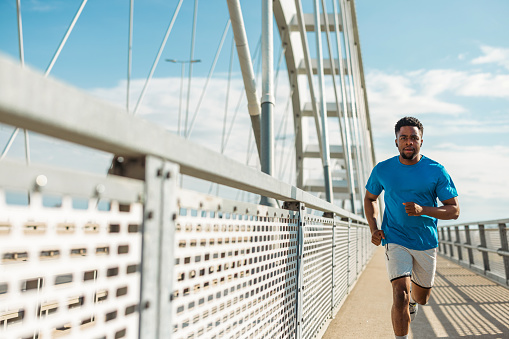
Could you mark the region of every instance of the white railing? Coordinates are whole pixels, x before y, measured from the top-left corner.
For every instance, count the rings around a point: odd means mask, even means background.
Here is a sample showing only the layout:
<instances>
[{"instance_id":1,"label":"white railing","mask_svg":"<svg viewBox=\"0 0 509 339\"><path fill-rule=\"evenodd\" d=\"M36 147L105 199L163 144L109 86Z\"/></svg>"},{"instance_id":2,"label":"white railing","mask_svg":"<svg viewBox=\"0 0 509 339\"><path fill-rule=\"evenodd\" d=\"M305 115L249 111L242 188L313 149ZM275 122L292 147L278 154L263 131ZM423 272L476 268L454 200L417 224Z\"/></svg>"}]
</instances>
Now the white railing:
<instances>
[{"instance_id":1,"label":"white railing","mask_svg":"<svg viewBox=\"0 0 509 339\"><path fill-rule=\"evenodd\" d=\"M509 251L507 226L509 219L480 221L443 226L438 227L439 241L439 253L473 270L477 273L482 274L504 285L509 286Z\"/></svg>"},{"instance_id":2,"label":"white railing","mask_svg":"<svg viewBox=\"0 0 509 339\"><path fill-rule=\"evenodd\" d=\"M43 338L65 335L78 338L268 338L309 338L321 336L372 255L369 229L364 219L301 190L177 136L90 96L0 57L0 122L34 131L116 155L110 176L100 176L0 161L0 338ZM182 174L279 200L282 207L271 207L220 198L179 188L178 177Z\"/></svg>"}]
</instances>

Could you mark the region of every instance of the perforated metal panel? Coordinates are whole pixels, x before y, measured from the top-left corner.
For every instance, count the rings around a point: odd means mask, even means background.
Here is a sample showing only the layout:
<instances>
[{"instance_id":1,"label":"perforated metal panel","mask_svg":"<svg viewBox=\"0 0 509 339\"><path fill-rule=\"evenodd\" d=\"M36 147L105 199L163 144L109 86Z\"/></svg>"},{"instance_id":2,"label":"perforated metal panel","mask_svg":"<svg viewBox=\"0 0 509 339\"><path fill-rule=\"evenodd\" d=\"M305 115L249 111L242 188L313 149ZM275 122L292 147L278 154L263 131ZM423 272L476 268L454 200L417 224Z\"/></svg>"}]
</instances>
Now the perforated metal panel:
<instances>
[{"instance_id":1,"label":"perforated metal panel","mask_svg":"<svg viewBox=\"0 0 509 339\"><path fill-rule=\"evenodd\" d=\"M325 322L332 314L332 237L333 219L306 215L303 227L304 236L303 265L303 303L303 330L302 328L303 338L310 338L318 332Z\"/></svg>"},{"instance_id":2,"label":"perforated metal panel","mask_svg":"<svg viewBox=\"0 0 509 339\"><path fill-rule=\"evenodd\" d=\"M176 167L164 161L151 158L146 161L146 182L113 177L105 178L9 165L0 167L0 177L17 179L0 181L0 326L0 338L48 338L64 336L80 338L135 338L140 337L189 338L318 338L349 291L350 284L373 251L358 243L367 241L366 226L313 215L300 202L289 205L294 211L226 200L176 188ZM30 202L23 202L23 193L12 199L12 191L21 189L30 193ZM141 235L142 223L144 231L143 244Z\"/></svg>"},{"instance_id":3,"label":"perforated metal panel","mask_svg":"<svg viewBox=\"0 0 509 339\"><path fill-rule=\"evenodd\" d=\"M175 242L174 314L173 318L174 338L294 338L296 326L295 317L297 288L297 238L299 223L298 212L283 210L250 204L229 202L218 198L186 192L181 192L179 205L182 210L176 221Z\"/></svg>"},{"instance_id":4,"label":"perforated metal panel","mask_svg":"<svg viewBox=\"0 0 509 339\"><path fill-rule=\"evenodd\" d=\"M142 206L135 197L141 196L143 186L133 180L100 179L95 177L73 173L71 181L67 173L2 164L0 176L0 301L0 338L51 338L65 335L76 338L136 338L138 334L138 316L141 245L140 227L142 220ZM25 197L30 190L29 204L24 204L20 197ZM26 193L19 195L19 188L24 188ZM45 198L47 193L52 195L50 199ZM99 203L100 194L105 200ZM81 193L72 196L69 192Z\"/></svg>"},{"instance_id":5,"label":"perforated metal panel","mask_svg":"<svg viewBox=\"0 0 509 339\"><path fill-rule=\"evenodd\" d=\"M335 246L334 283L334 311L344 299L348 292L349 282L348 284L349 268L348 261L349 257L348 248L349 248L348 235L348 223L342 222L336 222L335 235Z\"/></svg>"},{"instance_id":6,"label":"perforated metal panel","mask_svg":"<svg viewBox=\"0 0 509 339\"><path fill-rule=\"evenodd\" d=\"M349 235L349 249L350 253L349 264L350 269L349 274L349 284L352 285L357 278L358 270L357 271L358 263L358 229L355 227L351 227Z\"/></svg>"}]
</instances>

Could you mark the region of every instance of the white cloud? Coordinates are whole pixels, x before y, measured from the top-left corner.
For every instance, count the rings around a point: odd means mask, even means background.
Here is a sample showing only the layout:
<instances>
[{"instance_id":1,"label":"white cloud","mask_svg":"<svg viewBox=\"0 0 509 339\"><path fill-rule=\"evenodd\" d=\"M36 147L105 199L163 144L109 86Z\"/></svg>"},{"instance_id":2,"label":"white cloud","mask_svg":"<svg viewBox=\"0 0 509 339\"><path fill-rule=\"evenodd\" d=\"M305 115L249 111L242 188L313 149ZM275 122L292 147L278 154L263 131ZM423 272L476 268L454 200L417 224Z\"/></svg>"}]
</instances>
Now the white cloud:
<instances>
[{"instance_id":1,"label":"white cloud","mask_svg":"<svg viewBox=\"0 0 509 339\"><path fill-rule=\"evenodd\" d=\"M499 207L509 205L509 197L507 193L509 189L509 146L472 146L468 147L452 144L442 144L423 153L444 165L452 177L458 191L460 203L462 210L459 221L483 220L507 217L507 210Z\"/></svg>"},{"instance_id":2,"label":"white cloud","mask_svg":"<svg viewBox=\"0 0 509 339\"><path fill-rule=\"evenodd\" d=\"M465 108L457 104L446 102L437 98L437 94L442 92L446 89L437 85L436 89L432 90L433 86L440 83L437 74L422 71L418 71L402 74L389 74L378 71L367 73L367 78L368 98L371 114L372 123L379 130L391 131L396 120L403 116L410 115L420 115L430 113L436 113L450 115L456 115L465 111Z\"/></svg>"},{"instance_id":3,"label":"white cloud","mask_svg":"<svg viewBox=\"0 0 509 339\"><path fill-rule=\"evenodd\" d=\"M217 77L211 79L196 117L190 140L203 145L216 152L220 152L226 99L227 79ZM181 82L180 76L175 78L156 78L152 79L137 115L167 129L173 133L177 132ZM249 135L252 131L242 79L237 77L231 80L226 131L229 131L237 106L239 107L228 142L225 155L245 164L246 160L246 152L248 148ZM274 137L278 132L284 114L290 114L286 131L282 131L282 135L293 135L292 108L285 112L289 91L288 83L280 80L274 113ZM116 87L94 89L90 92L96 96L124 107L126 106L126 82L121 80ZM206 79L204 78L194 77L192 81L188 121L188 126L190 126L198 105ZM144 79L131 80L131 112L135 108L139 96L145 83ZM181 113L181 125L183 131L186 111L186 97L187 83L185 78ZM292 138L286 138L284 151L279 144L276 151L285 154L294 147ZM256 149L253 139L251 139L251 165L257 165ZM285 73L281 72L280 76L285 77ZM275 168L277 174L280 168ZM277 164L282 163L278 159Z\"/></svg>"},{"instance_id":4,"label":"white cloud","mask_svg":"<svg viewBox=\"0 0 509 339\"><path fill-rule=\"evenodd\" d=\"M444 165L451 176L458 191L461 210L460 218L456 222L480 220L490 220L498 218L507 218L507 209L500 207L509 205L509 197L507 193L509 189L509 146L466 146L449 143L445 143L434 147L425 144L421 151L426 156ZM396 149L377 149L377 160L382 161L397 154Z\"/></svg>"},{"instance_id":5,"label":"white cloud","mask_svg":"<svg viewBox=\"0 0 509 339\"><path fill-rule=\"evenodd\" d=\"M420 70L396 74L377 71L369 72L366 77L369 103L373 124L382 130L391 131L395 120L403 116L408 115L420 116L431 113L440 115L444 115L444 119L457 119L472 109L460 103L463 97L480 98L496 98L509 99L509 74L497 74L451 70L447 69L435 69L433 70ZM471 132L478 132L489 127L474 123L469 126ZM498 127L507 128L507 123L503 123ZM447 101L454 97L454 102ZM460 127L455 122L455 128Z\"/></svg>"},{"instance_id":6,"label":"white cloud","mask_svg":"<svg viewBox=\"0 0 509 339\"><path fill-rule=\"evenodd\" d=\"M480 47L484 55L474 59L470 62L473 64L485 64L494 63L505 68L509 70L509 48L505 48L495 47L484 45Z\"/></svg>"},{"instance_id":7,"label":"white cloud","mask_svg":"<svg viewBox=\"0 0 509 339\"><path fill-rule=\"evenodd\" d=\"M467 76L458 88L457 90L457 94L469 97L496 97L509 99L509 74L499 75L495 75L487 73L478 73Z\"/></svg>"},{"instance_id":8,"label":"white cloud","mask_svg":"<svg viewBox=\"0 0 509 339\"><path fill-rule=\"evenodd\" d=\"M43 135L33 132L29 132L30 152L30 159L31 163L36 165L40 164L55 167L76 170L81 172L106 173L111 163L112 155L107 153L75 144ZM25 162L25 143L22 131L14 140L12 146L7 154L8 159ZM15 127L5 125L0 125L0 145L5 145Z\"/></svg>"},{"instance_id":9,"label":"white cloud","mask_svg":"<svg viewBox=\"0 0 509 339\"><path fill-rule=\"evenodd\" d=\"M504 104L497 107L495 101L490 100L490 105L484 110L479 108L485 105L478 105L488 98L493 99L509 99L509 74L488 72L476 70L431 69L402 73L388 73L380 71L374 71L367 74L368 97L374 136L379 143L375 145L378 162L398 154L393 142L393 126L398 119L405 115L414 115L426 121L427 115L432 117L425 125L425 136L443 136L454 143L435 146L431 143L425 143L422 150L423 154L443 164L451 175L458 189L462 211L459 221L484 220L507 217L507 210L500 207L509 204L509 146L509 119L504 117L508 110ZM480 61L502 63L504 59L492 57ZM452 136L461 136L462 140L468 137L468 145L462 145Z\"/></svg>"},{"instance_id":10,"label":"white cloud","mask_svg":"<svg viewBox=\"0 0 509 339\"><path fill-rule=\"evenodd\" d=\"M455 91L466 81L469 76L466 72L444 69L437 69L424 72L417 77L414 81L421 89L424 94L429 97L433 97L442 94L442 93Z\"/></svg>"},{"instance_id":11,"label":"white cloud","mask_svg":"<svg viewBox=\"0 0 509 339\"><path fill-rule=\"evenodd\" d=\"M456 184L459 193L480 199L505 196L509 188L509 147L505 146L465 146L449 143L445 143L426 150L426 155L443 164L448 170Z\"/></svg>"},{"instance_id":12,"label":"white cloud","mask_svg":"<svg viewBox=\"0 0 509 339\"><path fill-rule=\"evenodd\" d=\"M427 85L426 80L429 73L416 72L397 75L378 72L370 72L367 77L368 99L371 106L381 113L396 116L400 116L408 114L436 113L449 114L456 114L466 111L462 106L455 104L446 102L437 98L436 95L445 90L443 88L433 89L432 84Z\"/></svg>"},{"instance_id":13,"label":"white cloud","mask_svg":"<svg viewBox=\"0 0 509 339\"><path fill-rule=\"evenodd\" d=\"M443 126L447 125L447 135L470 135L474 138L475 135L483 134L498 135L505 135L507 140L498 140L499 143L506 144L509 142L509 118L501 119L496 119L478 120L470 118L455 118L447 121L443 119L439 121L435 124L431 124L430 128L427 128L425 134L428 136L443 136L444 134ZM496 124L496 130L493 128Z\"/></svg>"},{"instance_id":14,"label":"white cloud","mask_svg":"<svg viewBox=\"0 0 509 339\"><path fill-rule=\"evenodd\" d=\"M377 71L368 73L367 82L370 105L374 106L386 113L393 111L414 113L426 113L453 114L465 112L465 108L457 104L447 102L438 98L439 95L448 93L459 96L472 97L480 97L509 98L509 74L497 74L436 69L436 70L410 72L402 74L390 74Z\"/></svg>"},{"instance_id":15,"label":"white cloud","mask_svg":"<svg viewBox=\"0 0 509 339\"><path fill-rule=\"evenodd\" d=\"M440 124L446 123L448 135L471 134L474 139L476 133L493 132L493 120L483 118L478 120L470 113L472 109L461 101L466 97L509 97L509 92L504 85L508 80L506 76L486 73L436 69L393 74L377 71L367 73L368 98L375 137L391 137L385 145L375 145L378 161L397 154L392 139L393 126L397 119L405 115L441 115ZM509 190L509 148L503 143L495 143L500 146L464 146L456 144L433 146L427 143L422 153L444 164L453 177L459 191L465 218L460 220L482 218L480 212L475 212L475 200L490 201L493 197L502 196ZM227 82L220 77L212 79L198 115L191 140L205 145L216 152L220 147ZM145 100L138 114L174 132L176 129L180 90L180 78L154 78L147 92ZM245 163L248 135L252 131L244 98L234 126L226 155ZM113 88L93 90L94 94L125 106L125 81ZM288 83L280 81L274 125L276 132L289 96ZM240 96L244 96L241 78L236 78L231 86L229 118L231 118ZM193 78L190 111L193 115L204 84L205 78ZM133 109L145 80L134 80L132 84L131 106ZM497 120L497 133L509 133L509 120ZM431 126L426 134L444 133L444 129ZM288 141L282 154L287 154L293 147L292 141ZM293 134L293 124L290 119L287 134ZM185 113L185 92L182 112ZM489 210L492 216L497 211ZM255 164L253 155L251 165Z\"/></svg>"}]
</instances>

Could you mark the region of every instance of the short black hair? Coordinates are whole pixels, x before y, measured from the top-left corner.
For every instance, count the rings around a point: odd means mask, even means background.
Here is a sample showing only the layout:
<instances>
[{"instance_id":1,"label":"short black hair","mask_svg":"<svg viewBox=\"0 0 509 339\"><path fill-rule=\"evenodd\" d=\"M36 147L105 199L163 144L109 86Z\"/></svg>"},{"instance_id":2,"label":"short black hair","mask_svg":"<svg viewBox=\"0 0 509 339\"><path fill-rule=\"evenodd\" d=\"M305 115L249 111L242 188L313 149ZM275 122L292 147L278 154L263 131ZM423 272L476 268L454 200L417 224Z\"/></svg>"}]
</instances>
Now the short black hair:
<instances>
[{"instance_id":1,"label":"short black hair","mask_svg":"<svg viewBox=\"0 0 509 339\"><path fill-rule=\"evenodd\" d=\"M421 138L423 136L423 132L424 128L422 124L417 118L413 117L405 117L403 118L402 118L396 123L395 128L395 132L396 136L402 126L413 126L418 128L421 134Z\"/></svg>"}]
</instances>

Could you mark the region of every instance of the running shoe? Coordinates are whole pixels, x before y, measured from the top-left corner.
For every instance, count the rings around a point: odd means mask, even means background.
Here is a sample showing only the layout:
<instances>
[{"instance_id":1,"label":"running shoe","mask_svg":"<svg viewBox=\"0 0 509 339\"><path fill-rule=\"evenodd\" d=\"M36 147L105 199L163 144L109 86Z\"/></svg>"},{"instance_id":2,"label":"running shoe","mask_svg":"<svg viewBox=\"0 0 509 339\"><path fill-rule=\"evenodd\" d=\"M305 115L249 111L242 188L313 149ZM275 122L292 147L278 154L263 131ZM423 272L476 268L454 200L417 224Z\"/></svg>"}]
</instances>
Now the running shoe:
<instances>
[{"instance_id":1,"label":"running shoe","mask_svg":"<svg viewBox=\"0 0 509 339\"><path fill-rule=\"evenodd\" d=\"M413 321L418 311L418 304L414 302L415 303L410 302L409 304L409 308L411 321Z\"/></svg>"}]
</instances>

